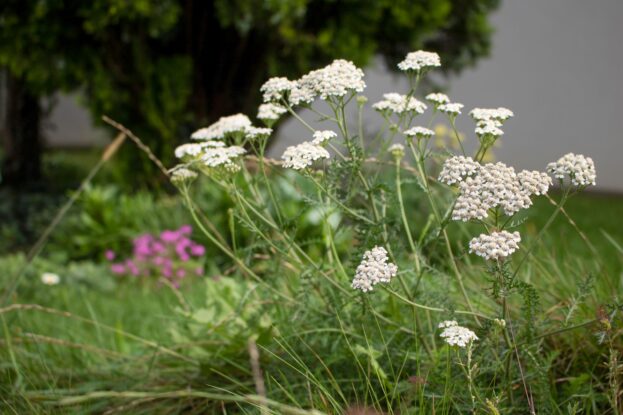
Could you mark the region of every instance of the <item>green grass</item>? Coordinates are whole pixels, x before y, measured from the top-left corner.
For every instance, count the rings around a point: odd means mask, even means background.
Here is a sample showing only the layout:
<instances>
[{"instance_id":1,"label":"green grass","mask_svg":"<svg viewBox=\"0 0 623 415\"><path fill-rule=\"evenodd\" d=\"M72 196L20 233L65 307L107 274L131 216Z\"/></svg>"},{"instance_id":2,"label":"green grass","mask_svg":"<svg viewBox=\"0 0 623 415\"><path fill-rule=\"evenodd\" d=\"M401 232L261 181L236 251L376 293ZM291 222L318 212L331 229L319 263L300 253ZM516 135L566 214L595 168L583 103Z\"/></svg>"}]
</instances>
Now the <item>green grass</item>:
<instances>
[{"instance_id":1,"label":"green grass","mask_svg":"<svg viewBox=\"0 0 623 415\"><path fill-rule=\"evenodd\" d=\"M293 296L294 303L274 298L260 286L234 279L191 283L177 293L166 287L152 288L130 283L105 283L111 276L101 269L80 280L76 275L65 277L58 287L39 286L38 273L54 263L37 262L11 302L44 306L2 311L2 346L0 352L0 406L4 413L287 413L291 407L262 407L250 396L256 392L246 344L250 337L258 343L269 398L297 408L316 408L327 413L338 413L353 404L376 407L420 405L421 413L457 413L469 409L462 369L446 366L449 349L438 346L426 353L422 340L434 345L430 338L420 339L409 334L415 325L433 325L437 317L401 306L380 290L371 302L340 298L332 285L322 285L305 275L285 276L280 289ZM520 278L533 284L541 299L540 326L544 333L594 319L598 308L616 300L621 289L623 230L619 217L623 209L622 197L586 194L573 198L565 209L600 254L597 258L564 216L558 216L546 238L540 242ZM542 409L561 414L578 402L586 413L597 414L605 405L604 365L607 348L596 341L597 323L545 338L529 350L536 361L523 363L533 368L527 376ZM462 307L459 294L444 276L436 276L423 283L434 306L445 302ZM496 308L486 297L483 264L464 255L476 267L467 274L468 289L486 313ZM553 211L553 206L541 197L522 226L528 246ZM480 367L480 377L488 377L503 365L502 355L499 362L492 361ZM16 268L19 258L3 261L3 286ZM456 247L465 245L465 235L458 227L452 230L457 239ZM93 391L115 391L116 395L90 396ZM427 378L426 389L409 377ZM447 373L455 380L443 394ZM484 339L495 327L487 327L478 332ZM590 280L585 292L577 288ZM399 323L390 326L382 317ZM493 403L506 408L509 402ZM522 388L518 377L514 387ZM131 395L137 390L145 395Z\"/></svg>"}]
</instances>

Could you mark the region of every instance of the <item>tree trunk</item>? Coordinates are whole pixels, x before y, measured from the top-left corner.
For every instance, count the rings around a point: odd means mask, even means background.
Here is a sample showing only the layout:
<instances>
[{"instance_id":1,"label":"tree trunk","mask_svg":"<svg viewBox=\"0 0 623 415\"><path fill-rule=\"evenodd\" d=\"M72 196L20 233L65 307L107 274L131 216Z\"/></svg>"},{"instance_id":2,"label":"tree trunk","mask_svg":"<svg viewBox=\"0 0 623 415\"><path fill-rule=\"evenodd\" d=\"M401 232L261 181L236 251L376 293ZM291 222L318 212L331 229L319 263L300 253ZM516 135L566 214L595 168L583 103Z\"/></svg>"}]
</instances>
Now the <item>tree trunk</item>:
<instances>
[{"instance_id":1,"label":"tree trunk","mask_svg":"<svg viewBox=\"0 0 623 415\"><path fill-rule=\"evenodd\" d=\"M2 141L4 156L1 172L1 185L15 187L28 183L35 182L41 178L41 107L38 97L30 92L23 80L8 74L7 81L5 129L2 134Z\"/></svg>"}]
</instances>

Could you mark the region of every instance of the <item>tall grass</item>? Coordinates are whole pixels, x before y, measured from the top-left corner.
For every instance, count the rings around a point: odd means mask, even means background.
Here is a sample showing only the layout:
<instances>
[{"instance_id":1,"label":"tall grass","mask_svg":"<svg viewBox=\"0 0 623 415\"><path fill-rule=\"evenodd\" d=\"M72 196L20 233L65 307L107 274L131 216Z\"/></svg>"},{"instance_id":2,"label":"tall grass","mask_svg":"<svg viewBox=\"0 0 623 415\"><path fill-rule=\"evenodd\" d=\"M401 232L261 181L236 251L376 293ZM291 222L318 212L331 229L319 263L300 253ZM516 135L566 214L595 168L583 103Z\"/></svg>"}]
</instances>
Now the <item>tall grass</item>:
<instances>
[{"instance_id":1,"label":"tall grass","mask_svg":"<svg viewBox=\"0 0 623 415\"><path fill-rule=\"evenodd\" d=\"M429 140L402 135L419 119L416 111L381 112L388 125L376 138L364 137L362 117L353 129L345 118L347 104L364 107L366 100L350 89L345 96L327 98L328 110L312 109L339 132L339 143L330 142L332 160L294 173L265 155L267 134L234 129L221 138L231 146L244 146L252 154L243 159L237 153L221 165L195 157L184 157L184 167L205 175L191 183L192 174L176 177L180 168L171 173L198 232L211 244L211 268L206 277L187 282L178 290L170 285L152 286L124 281L100 284L112 278L101 265L75 269L56 264L64 282L51 287L38 284L38 272L55 264L39 257L8 305L0 310L2 337L0 381L2 409L8 413L141 413L352 414L550 413L557 414L617 414L621 405L620 302L623 230L617 221L623 200L583 194L566 199L579 188L561 181L561 190L535 199L535 205L505 220L496 208L484 220L465 223L450 221L457 193L437 181L437 173L450 150L435 148ZM522 236L521 248L510 257L487 262L469 253L468 242L482 231L482 222L489 227L517 230ZM397 264L397 276L365 293L351 287L363 254L376 245L387 247L388 261ZM439 322L452 319L479 338L463 347L450 345L440 337ZM475 158L483 159L495 142L495 137L480 134ZM24 258L15 256L2 259L6 275L23 264ZM415 96L422 72L413 72L406 100ZM155 200L146 200L139 215L161 208ZM285 98L279 103L313 131ZM399 138L407 147L387 149ZM139 142L124 126L116 126ZM432 117L444 116L436 107ZM456 116L448 115L452 127Z\"/></svg>"}]
</instances>

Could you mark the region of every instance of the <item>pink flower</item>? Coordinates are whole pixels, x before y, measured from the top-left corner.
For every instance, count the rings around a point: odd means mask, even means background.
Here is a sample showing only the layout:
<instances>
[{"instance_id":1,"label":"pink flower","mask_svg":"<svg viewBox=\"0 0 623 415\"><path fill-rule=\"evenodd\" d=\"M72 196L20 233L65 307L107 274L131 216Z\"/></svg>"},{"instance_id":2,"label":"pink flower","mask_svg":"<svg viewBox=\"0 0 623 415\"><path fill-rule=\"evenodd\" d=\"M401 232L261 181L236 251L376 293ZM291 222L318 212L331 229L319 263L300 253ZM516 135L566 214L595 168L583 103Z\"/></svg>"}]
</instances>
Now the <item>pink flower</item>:
<instances>
[{"instance_id":1,"label":"pink flower","mask_svg":"<svg viewBox=\"0 0 623 415\"><path fill-rule=\"evenodd\" d=\"M124 274L126 271L126 269L124 265L120 263L115 263L117 264L112 264L110 267L112 273L119 275Z\"/></svg>"},{"instance_id":2,"label":"pink flower","mask_svg":"<svg viewBox=\"0 0 623 415\"><path fill-rule=\"evenodd\" d=\"M199 276L203 275L204 269L203 271L203 267L196 267L194 271L197 276Z\"/></svg>"},{"instance_id":3,"label":"pink flower","mask_svg":"<svg viewBox=\"0 0 623 415\"><path fill-rule=\"evenodd\" d=\"M201 256L205 254L205 247L201 245L197 244L193 244L192 246L191 244L190 251L191 255L196 256Z\"/></svg>"},{"instance_id":4,"label":"pink flower","mask_svg":"<svg viewBox=\"0 0 623 415\"><path fill-rule=\"evenodd\" d=\"M158 242L154 242L152 246L153 252L157 253L161 253L165 251L166 248L165 245L160 242L156 241Z\"/></svg>"},{"instance_id":5,"label":"pink flower","mask_svg":"<svg viewBox=\"0 0 623 415\"><path fill-rule=\"evenodd\" d=\"M179 239L180 235L180 233L176 231L166 230L161 233L160 238L165 242L171 243L175 242Z\"/></svg>"},{"instance_id":6,"label":"pink flower","mask_svg":"<svg viewBox=\"0 0 623 415\"><path fill-rule=\"evenodd\" d=\"M153 237L148 234L144 234L134 239L134 255L141 257L146 257L152 254L152 250L151 246L153 241Z\"/></svg>"},{"instance_id":7,"label":"pink flower","mask_svg":"<svg viewBox=\"0 0 623 415\"><path fill-rule=\"evenodd\" d=\"M109 261L110 261L114 260L116 255L115 255L114 251L113 251L109 249L105 251L105 258Z\"/></svg>"},{"instance_id":8,"label":"pink flower","mask_svg":"<svg viewBox=\"0 0 623 415\"><path fill-rule=\"evenodd\" d=\"M131 260L127 260L125 264L129 271L131 275L136 276L140 275L140 272L138 266Z\"/></svg>"},{"instance_id":9,"label":"pink flower","mask_svg":"<svg viewBox=\"0 0 623 415\"><path fill-rule=\"evenodd\" d=\"M180 227L178 231L182 234L185 235L190 235L192 232L192 227L189 225L184 225Z\"/></svg>"},{"instance_id":10,"label":"pink flower","mask_svg":"<svg viewBox=\"0 0 623 415\"><path fill-rule=\"evenodd\" d=\"M184 278L186 275L186 271L183 269L178 269L176 272L177 277L182 278Z\"/></svg>"}]
</instances>

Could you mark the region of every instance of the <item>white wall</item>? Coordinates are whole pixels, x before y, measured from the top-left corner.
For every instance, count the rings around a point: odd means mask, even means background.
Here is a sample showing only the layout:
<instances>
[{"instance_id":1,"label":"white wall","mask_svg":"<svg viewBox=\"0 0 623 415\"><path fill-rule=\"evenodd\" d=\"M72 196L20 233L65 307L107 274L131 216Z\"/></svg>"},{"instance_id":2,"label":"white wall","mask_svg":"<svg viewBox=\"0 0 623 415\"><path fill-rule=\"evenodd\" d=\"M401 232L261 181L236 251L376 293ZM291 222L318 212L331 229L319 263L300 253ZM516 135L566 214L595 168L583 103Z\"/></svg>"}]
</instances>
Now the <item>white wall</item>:
<instances>
[{"instance_id":1,"label":"white wall","mask_svg":"<svg viewBox=\"0 0 623 415\"><path fill-rule=\"evenodd\" d=\"M492 20L496 30L491 57L480 62L478 67L466 71L451 83L449 93L454 100L464 103L467 109L458 127L467 134L473 132L473 125L466 114L473 107L507 107L515 111L515 118L507 122L501 148L495 151L498 159L519 168L544 169L546 164L569 152L581 153L592 156L596 164L599 190L623 190L623 0L505 0ZM391 75L379 64L374 68L366 70L368 87L365 93L372 102L379 99L383 92L406 91L402 78ZM280 135L299 142L307 139L309 134L290 119Z\"/></svg>"},{"instance_id":2,"label":"white wall","mask_svg":"<svg viewBox=\"0 0 623 415\"><path fill-rule=\"evenodd\" d=\"M49 119L44 126L44 131L45 143L47 147L75 147L104 146L109 140L108 135L104 129L95 128L92 118L89 113L80 103L81 96L77 94L66 95L60 94L55 97L56 103L52 113Z\"/></svg>"}]
</instances>

